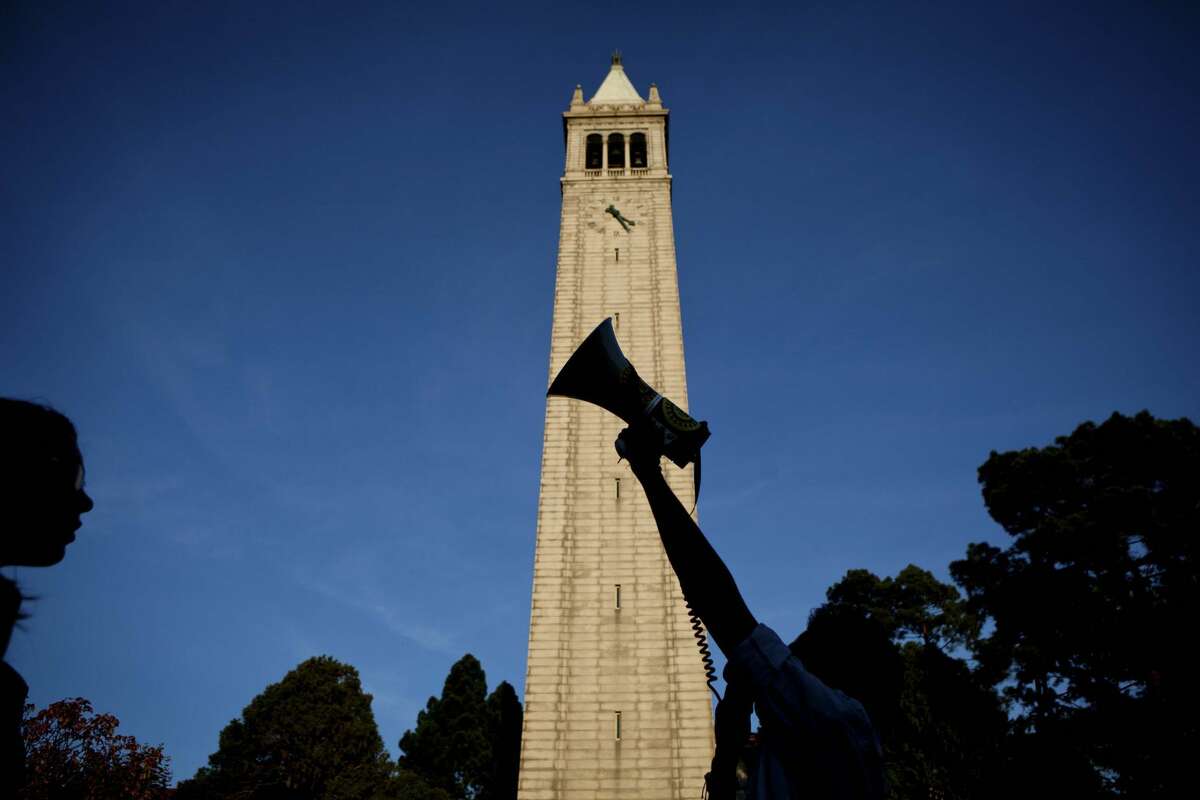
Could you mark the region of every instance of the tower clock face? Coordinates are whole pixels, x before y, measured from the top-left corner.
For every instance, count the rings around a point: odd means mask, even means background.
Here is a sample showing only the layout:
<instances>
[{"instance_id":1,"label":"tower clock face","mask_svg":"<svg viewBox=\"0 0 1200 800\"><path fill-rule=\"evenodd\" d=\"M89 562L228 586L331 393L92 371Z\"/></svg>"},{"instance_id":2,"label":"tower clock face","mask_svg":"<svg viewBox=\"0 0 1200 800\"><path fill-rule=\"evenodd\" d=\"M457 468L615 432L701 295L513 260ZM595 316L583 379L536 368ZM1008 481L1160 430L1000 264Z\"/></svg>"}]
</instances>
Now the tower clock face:
<instances>
[{"instance_id":1,"label":"tower clock face","mask_svg":"<svg viewBox=\"0 0 1200 800\"><path fill-rule=\"evenodd\" d=\"M631 235L649 220L648 206L643 200L631 194L614 194L589 200L585 208L588 229L603 231L609 235L616 237ZM618 213L629 225L628 231L624 230L614 211Z\"/></svg>"}]
</instances>

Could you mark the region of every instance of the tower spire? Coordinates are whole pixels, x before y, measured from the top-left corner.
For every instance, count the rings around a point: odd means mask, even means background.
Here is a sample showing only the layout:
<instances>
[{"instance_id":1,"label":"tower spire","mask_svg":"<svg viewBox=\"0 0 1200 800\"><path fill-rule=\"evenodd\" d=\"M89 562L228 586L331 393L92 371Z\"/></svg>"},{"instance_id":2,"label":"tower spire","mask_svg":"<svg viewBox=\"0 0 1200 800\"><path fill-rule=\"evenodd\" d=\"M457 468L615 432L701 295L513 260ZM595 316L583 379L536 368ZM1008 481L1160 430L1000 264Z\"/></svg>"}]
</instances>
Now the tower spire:
<instances>
[{"instance_id":1,"label":"tower spire","mask_svg":"<svg viewBox=\"0 0 1200 800\"><path fill-rule=\"evenodd\" d=\"M610 71L588 104L593 105L602 105L644 103L643 99L634 87L625 73L620 51L614 51L611 57Z\"/></svg>"}]
</instances>

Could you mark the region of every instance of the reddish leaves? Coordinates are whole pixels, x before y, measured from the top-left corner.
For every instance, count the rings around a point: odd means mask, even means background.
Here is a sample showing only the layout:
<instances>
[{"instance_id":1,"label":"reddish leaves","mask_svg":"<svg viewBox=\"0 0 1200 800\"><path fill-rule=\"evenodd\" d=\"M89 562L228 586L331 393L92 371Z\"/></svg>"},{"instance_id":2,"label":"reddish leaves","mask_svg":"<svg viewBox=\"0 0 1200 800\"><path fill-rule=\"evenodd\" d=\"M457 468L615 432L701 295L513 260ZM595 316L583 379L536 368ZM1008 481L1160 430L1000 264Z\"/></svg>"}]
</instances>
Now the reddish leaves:
<instances>
[{"instance_id":1,"label":"reddish leaves","mask_svg":"<svg viewBox=\"0 0 1200 800\"><path fill-rule=\"evenodd\" d=\"M90 702L83 698L73 698L54 703L35 714L33 705L26 705L22 727L27 757L25 790L22 796L28 800L49 800L53 798L77 798L81 800L107 800L112 797L133 800L160 800L170 795L167 785L170 778L169 761L161 746L144 746L133 737L116 733L120 721L111 714L95 714Z\"/></svg>"}]
</instances>

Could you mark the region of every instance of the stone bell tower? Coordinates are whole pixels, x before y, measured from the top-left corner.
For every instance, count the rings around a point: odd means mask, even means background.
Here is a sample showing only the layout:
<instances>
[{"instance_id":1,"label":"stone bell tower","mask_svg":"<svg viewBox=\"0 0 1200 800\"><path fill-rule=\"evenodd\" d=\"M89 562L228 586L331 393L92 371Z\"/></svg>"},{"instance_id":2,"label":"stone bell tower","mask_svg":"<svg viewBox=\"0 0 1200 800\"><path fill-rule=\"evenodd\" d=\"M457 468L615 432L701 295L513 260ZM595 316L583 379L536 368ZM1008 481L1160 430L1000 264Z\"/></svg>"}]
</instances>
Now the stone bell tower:
<instances>
[{"instance_id":1,"label":"stone bell tower","mask_svg":"<svg viewBox=\"0 0 1200 800\"><path fill-rule=\"evenodd\" d=\"M646 499L624 462L618 462L612 443L624 424L601 408L556 396L547 400L543 448L518 800L692 800L700 796L713 749L711 707L703 666L678 583L664 553ZM613 56L610 72L588 102L578 86L563 117L566 151L548 383L586 336L606 317L612 317L620 346L646 381L686 410L687 398L668 167L668 114L653 84L644 100L627 77L618 54ZM687 508L693 506L692 472L664 462L668 481Z\"/></svg>"}]
</instances>

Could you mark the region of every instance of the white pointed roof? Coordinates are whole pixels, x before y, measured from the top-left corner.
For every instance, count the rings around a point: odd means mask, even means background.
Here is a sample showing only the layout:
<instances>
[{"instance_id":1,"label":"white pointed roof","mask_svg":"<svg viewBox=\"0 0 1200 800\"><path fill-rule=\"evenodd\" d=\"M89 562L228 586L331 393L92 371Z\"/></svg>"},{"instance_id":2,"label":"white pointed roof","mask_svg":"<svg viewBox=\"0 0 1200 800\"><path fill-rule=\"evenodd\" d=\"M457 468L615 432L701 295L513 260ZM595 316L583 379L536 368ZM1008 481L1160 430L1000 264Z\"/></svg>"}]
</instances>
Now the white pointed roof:
<instances>
[{"instance_id":1,"label":"white pointed roof","mask_svg":"<svg viewBox=\"0 0 1200 800\"><path fill-rule=\"evenodd\" d=\"M626 75L619 56L614 56L610 71L596 92L590 100L587 105L623 104L644 102Z\"/></svg>"}]
</instances>

